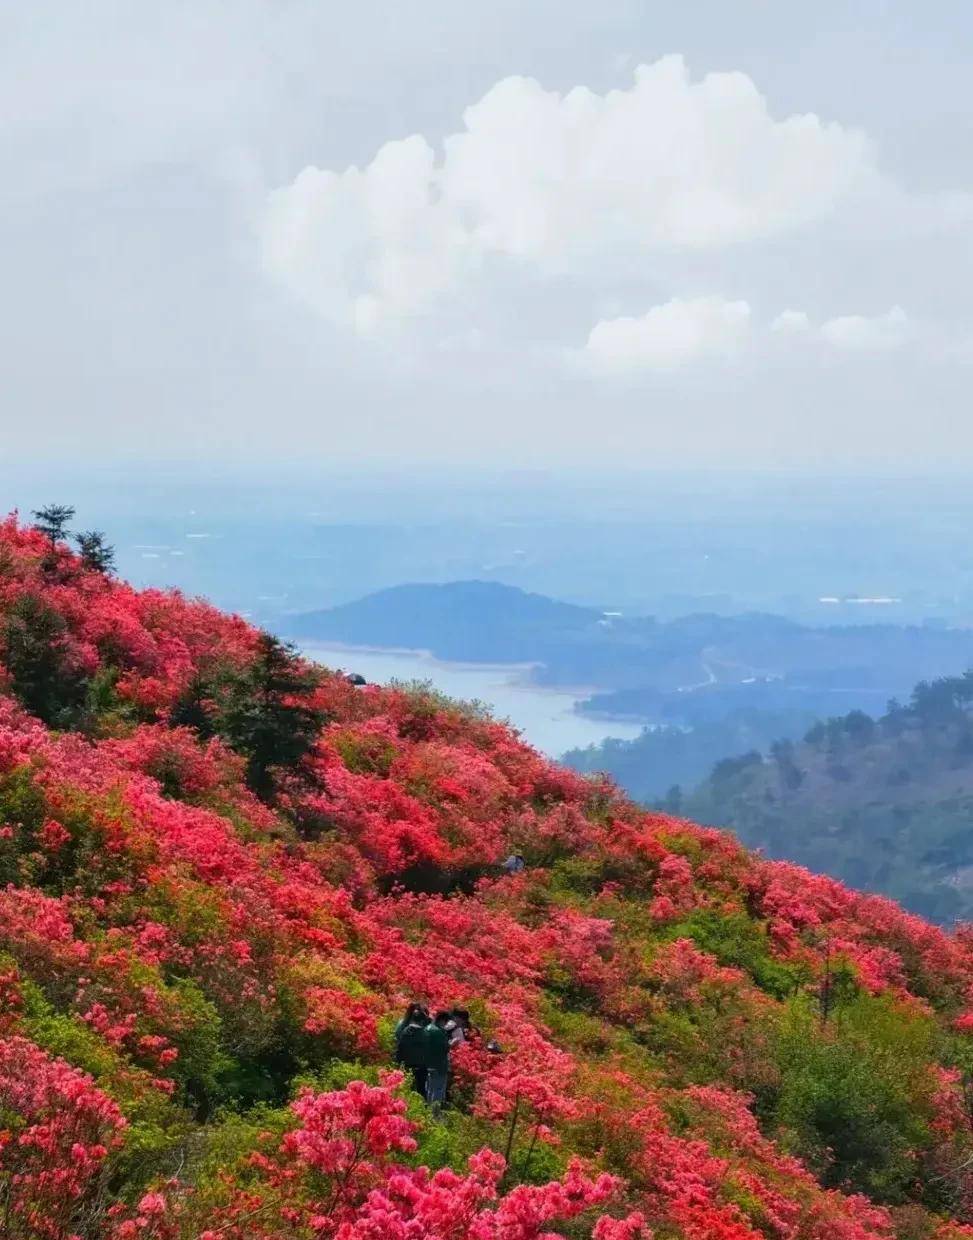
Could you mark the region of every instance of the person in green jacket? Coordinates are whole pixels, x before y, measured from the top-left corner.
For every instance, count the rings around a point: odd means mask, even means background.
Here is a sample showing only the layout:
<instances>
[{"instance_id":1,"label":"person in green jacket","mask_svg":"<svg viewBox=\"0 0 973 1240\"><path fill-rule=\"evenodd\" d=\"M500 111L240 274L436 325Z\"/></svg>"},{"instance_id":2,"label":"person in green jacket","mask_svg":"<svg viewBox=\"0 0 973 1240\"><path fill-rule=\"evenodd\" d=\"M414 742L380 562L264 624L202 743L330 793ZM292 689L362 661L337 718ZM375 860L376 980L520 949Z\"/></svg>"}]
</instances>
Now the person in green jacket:
<instances>
[{"instance_id":1,"label":"person in green jacket","mask_svg":"<svg viewBox=\"0 0 973 1240\"><path fill-rule=\"evenodd\" d=\"M449 1068L450 1033L448 1027L451 1022L451 1014L444 1010L436 1013L435 1019L425 1027L426 1100L434 1114L438 1114L445 1100Z\"/></svg>"},{"instance_id":2,"label":"person in green jacket","mask_svg":"<svg viewBox=\"0 0 973 1240\"><path fill-rule=\"evenodd\" d=\"M405 1014L396 1025L394 1036L395 1044L395 1062L408 1071L412 1077L413 1089L423 1097L426 1097L427 1065L426 1028L429 1022L429 1011L420 1003L414 1002L409 1004Z\"/></svg>"}]
</instances>

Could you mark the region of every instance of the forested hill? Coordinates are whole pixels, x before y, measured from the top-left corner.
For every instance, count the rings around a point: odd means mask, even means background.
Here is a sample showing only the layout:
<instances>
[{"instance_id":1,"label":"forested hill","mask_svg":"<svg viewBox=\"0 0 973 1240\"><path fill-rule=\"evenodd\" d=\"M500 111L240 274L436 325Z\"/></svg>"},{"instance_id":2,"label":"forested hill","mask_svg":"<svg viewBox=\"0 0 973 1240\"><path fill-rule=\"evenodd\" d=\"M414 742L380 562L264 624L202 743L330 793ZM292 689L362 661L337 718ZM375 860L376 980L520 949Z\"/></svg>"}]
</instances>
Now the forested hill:
<instances>
[{"instance_id":1,"label":"forested hill","mask_svg":"<svg viewBox=\"0 0 973 1240\"><path fill-rule=\"evenodd\" d=\"M687 810L702 821L729 826L749 845L762 847L771 856L786 857L868 889L886 892L922 914L941 921L973 918L973 673L918 685L908 706L895 706L877 721L859 712L815 724L801 741L781 741L767 748L766 755L753 751L718 762L707 780L684 802Z\"/></svg>"},{"instance_id":2,"label":"forested hill","mask_svg":"<svg viewBox=\"0 0 973 1240\"><path fill-rule=\"evenodd\" d=\"M308 613L293 618L287 627L295 638L332 640L352 644L427 649L439 657L464 661L530 662L558 646L566 637L573 642L579 634L597 634L601 613L497 583L473 580L438 584L413 584L396 586L329 610Z\"/></svg>"},{"instance_id":3,"label":"forested hill","mask_svg":"<svg viewBox=\"0 0 973 1240\"><path fill-rule=\"evenodd\" d=\"M0 1229L11 1240L707 1240L953 1240L973 1236L973 947L884 901L746 851L730 835L638 808L607 784L553 765L477 710L423 692L356 685L308 663L242 621L165 591L138 592L112 578L110 550L93 535L75 558L64 543L70 511L48 509L35 528L0 525ZM396 1017L412 998L469 1008L480 1033L454 1054L450 1104L439 1119L389 1070ZM501 861L518 850L527 868L505 876Z\"/></svg>"},{"instance_id":4,"label":"forested hill","mask_svg":"<svg viewBox=\"0 0 973 1240\"><path fill-rule=\"evenodd\" d=\"M588 774L606 773L633 797L646 804L652 804L695 787L707 778L716 763L728 756L767 750L777 740L802 737L818 718L813 711L796 709L782 710L736 709L717 719L701 718L691 726L665 726L646 728L632 740L607 737L598 744L572 750L563 755L563 761L577 771Z\"/></svg>"}]
</instances>

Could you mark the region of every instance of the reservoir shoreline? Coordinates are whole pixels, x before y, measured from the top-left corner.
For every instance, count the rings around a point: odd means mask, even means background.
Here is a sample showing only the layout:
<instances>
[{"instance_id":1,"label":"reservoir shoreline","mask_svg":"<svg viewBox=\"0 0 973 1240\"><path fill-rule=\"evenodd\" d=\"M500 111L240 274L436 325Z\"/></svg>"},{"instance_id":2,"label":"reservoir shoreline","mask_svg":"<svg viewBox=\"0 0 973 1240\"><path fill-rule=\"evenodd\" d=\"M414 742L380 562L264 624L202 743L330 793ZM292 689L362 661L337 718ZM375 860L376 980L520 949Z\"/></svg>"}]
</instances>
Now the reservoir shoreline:
<instances>
[{"instance_id":1,"label":"reservoir shoreline","mask_svg":"<svg viewBox=\"0 0 973 1240\"><path fill-rule=\"evenodd\" d=\"M596 690L592 686L555 687L538 685L528 676L535 663L475 663L440 660L428 651L307 641L299 644L300 651L314 662L348 672L357 672L373 683L428 681L439 691L464 700L478 700L488 705L498 719L509 720L528 742L553 758L570 750L597 743L609 736L630 740L641 733L642 724L626 719L596 719L578 712L574 707Z\"/></svg>"}]
</instances>

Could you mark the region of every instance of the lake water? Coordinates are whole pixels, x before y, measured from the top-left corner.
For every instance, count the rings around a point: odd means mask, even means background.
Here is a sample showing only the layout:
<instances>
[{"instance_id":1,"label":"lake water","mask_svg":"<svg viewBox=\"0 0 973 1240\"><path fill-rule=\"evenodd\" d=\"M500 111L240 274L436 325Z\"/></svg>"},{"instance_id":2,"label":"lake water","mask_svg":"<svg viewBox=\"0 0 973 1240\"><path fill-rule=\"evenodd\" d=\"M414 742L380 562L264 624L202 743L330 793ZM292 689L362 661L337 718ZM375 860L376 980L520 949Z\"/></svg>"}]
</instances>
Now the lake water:
<instances>
[{"instance_id":1,"label":"lake water","mask_svg":"<svg viewBox=\"0 0 973 1240\"><path fill-rule=\"evenodd\" d=\"M526 741L554 758L569 749L598 743L607 736L633 738L642 731L638 723L587 718L574 712L575 703L587 697L591 691L541 688L529 681L529 668L520 665L472 664L442 661L425 652L392 650L307 643L301 647L306 656L329 667L362 674L369 682L384 683L390 680L432 682L435 688L450 696L466 700L477 699L489 705L497 718L507 720L520 730Z\"/></svg>"}]
</instances>

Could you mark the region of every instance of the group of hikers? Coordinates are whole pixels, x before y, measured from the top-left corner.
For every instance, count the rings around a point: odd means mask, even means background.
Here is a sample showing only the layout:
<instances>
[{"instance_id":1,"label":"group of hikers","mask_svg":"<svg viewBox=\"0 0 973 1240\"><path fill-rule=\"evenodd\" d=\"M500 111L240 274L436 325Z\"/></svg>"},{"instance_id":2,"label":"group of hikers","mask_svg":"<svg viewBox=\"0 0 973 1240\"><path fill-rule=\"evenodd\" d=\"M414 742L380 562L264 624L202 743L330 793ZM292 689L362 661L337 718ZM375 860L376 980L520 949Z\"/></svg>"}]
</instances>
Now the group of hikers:
<instances>
[{"instance_id":1,"label":"group of hikers","mask_svg":"<svg viewBox=\"0 0 973 1240\"><path fill-rule=\"evenodd\" d=\"M395 1029L395 1062L410 1073L414 1090L423 1097L432 1110L438 1113L446 1101L450 1070L450 1055L457 1047L480 1036L472 1022L468 1010L458 1007L440 1010L433 1016L423 1003L411 1001ZM495 1042L487 1042L486 1049L498 1054L500 1049Z\"/></svg>"},{"instance_id":2,"label":"group of hikers","mask_svg":"<svg viewBox=\"0 0 973 1240\"><path fill-rule=\"evenodd\" d=\"M438 1010L433 1017L426 1003L415 1001L409 1003L404 1014L397 1023L394 1032L394 1061L410 1074L413 1088L437 1115L446 1101L450 1078L450 1056L452 1051L467 1042L481 1039L480 1033L472 1023L469 1011L460 1007ZM525 860L521 854L515 853L506 858L500 869L508 875L520 874L525 868ZM502 1054L502 1048L492 1040L485 1043L485 1049L492 1054Z\"/></svg>"}]
</instances>

